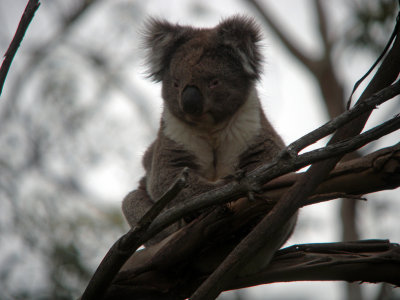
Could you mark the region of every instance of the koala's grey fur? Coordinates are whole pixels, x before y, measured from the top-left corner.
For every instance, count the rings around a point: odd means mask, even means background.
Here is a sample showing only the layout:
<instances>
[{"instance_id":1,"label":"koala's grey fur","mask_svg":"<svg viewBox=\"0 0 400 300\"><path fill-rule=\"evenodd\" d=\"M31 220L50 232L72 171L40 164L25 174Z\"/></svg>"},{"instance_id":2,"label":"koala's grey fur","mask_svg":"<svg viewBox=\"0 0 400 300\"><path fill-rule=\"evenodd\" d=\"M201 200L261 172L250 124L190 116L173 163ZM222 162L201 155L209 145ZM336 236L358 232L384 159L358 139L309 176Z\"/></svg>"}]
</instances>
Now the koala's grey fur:
<instances>
[{"instance_id":1,"label":"koala's grey fur","mask_svg":"<svg viewBox=\"0 0 400 300\"><path fill-rule=\"evenodd\" d=\"M143 163L146 173L140 182L138 189L130 193L123 201L123 212L130 225L134 226L143 215L168 188L184 167L189 167L188 186L178 196L171 205L216 187L223 183L226 176L235 174L238 170L249 171L272 160L284 146L283 141L270 124L263 111L254 85L260 76L262 60L259 47L260 32L253 20L245 17L236 16L225 20L212 29L202 29L171 24L166 21L153 19L148 22L145 47L148 51L149 76L156 81L162 81L162 97L165 103L157 138L144 154ZM279 233L275 247L279 247L286 240L294 225L293 221ZM171 226L149 243L154 243L175 231L183 224L178 223Z\"/></svg>"}]
</instances>

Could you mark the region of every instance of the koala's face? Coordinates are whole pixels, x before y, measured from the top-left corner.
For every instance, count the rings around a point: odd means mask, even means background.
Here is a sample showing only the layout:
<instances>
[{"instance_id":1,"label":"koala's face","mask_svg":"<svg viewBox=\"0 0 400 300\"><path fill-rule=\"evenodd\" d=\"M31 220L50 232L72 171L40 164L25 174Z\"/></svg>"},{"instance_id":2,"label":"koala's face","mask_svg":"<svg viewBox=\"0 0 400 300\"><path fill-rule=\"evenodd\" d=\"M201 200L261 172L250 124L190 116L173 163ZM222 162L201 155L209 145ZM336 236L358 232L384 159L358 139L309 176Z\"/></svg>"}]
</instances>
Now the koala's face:
<instances>
[{"instance_id":1,"label":"koala's face","mask_svg":"<svg viewBox=\"0 0 400 300\"><path fill-rule=\"evenodd\" d=\"M190 27L183 27L153 20L148 34L149 59L152 77L158 81L162 81L162 93L167 109L177 117L194 126L214 125L230 118L247 99L252 85L259 76L259 71L261 58L256 43L259 39L258 30L250 19L235 17L220 23L217 27L210 29L197 29Z\"/></svg>"}]
</instances>

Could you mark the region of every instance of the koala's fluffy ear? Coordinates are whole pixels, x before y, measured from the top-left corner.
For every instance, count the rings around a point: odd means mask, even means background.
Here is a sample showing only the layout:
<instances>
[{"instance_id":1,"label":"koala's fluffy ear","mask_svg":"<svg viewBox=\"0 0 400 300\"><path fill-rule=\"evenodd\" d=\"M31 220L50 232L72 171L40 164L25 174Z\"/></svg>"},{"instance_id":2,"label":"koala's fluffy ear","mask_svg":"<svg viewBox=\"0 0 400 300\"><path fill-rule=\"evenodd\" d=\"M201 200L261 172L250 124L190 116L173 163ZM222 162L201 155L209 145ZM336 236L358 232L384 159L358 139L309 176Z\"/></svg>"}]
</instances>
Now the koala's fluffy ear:
<instances>
[{"instance_id":1,"label":"koala's fluffy ear","mask_svg":"<svg viewBox=\"0 0 400 300\"><path fill-rule=\"evenodd\" d=\"M172 24L165 20L150 18L146 23L144 47L147 52L147 61L149 77L150 77L156 81L161 81L164 71L168 66L172 55L176 48L188 39L189 32L191 31L191 28L178 25Z\"/></svg>"},{"instance_id":2,"label":"koala's fluffy ear","mask_svg":"<svg viewBox=\"0 0 400 300\"><path fill-rule=\"evenodd\" d=\"M233 52L237 56L241 63L245 72L250 76L254 78L259 78L261 72L262 58L258 44L261 39L261 35L259 27L252 18L241 16L235 16L222 21L217 27L217 34L219 42L224 45L232 48Z\"/></svg>"}]
</instances>

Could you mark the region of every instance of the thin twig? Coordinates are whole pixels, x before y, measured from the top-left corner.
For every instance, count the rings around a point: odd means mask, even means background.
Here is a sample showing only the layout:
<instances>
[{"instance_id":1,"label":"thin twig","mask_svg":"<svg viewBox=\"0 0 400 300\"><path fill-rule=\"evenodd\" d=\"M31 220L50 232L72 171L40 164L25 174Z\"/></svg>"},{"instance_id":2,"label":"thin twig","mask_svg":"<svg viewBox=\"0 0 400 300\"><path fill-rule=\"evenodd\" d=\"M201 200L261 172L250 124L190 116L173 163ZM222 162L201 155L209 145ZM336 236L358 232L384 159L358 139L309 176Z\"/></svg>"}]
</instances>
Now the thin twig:
<instances>
[{"instance_id":1,"label":"thin twig","mask_svg":"<svg viewBox=\"0 0 400 300\"><path fill-rule=\"evenodd\" d=\"M366 201L367 199L363 197L361 196L363 195L353 195L345 193L339 192L334 192L332 193L320 194L314 195L310 197L306 200L304 204L314 204L327 201L327 200L331 200L340 198L357 200L361 200Z\"/></svg>"},{"instance_id":2,"label":"thin twig","mask_svg":"<svg viewBox=\"0 0 400 300\"><path fill-rule=\"evenodd\" d=\"M326 123L317 129L312 131L289 145L287 148L290 155L297 155L297 153L312 144L332 133L340 127L368 111L370 111L375 108L379 105L383 103L397 95L400 94L400 80L392 85L380 91L352 108Z\"/></svg>"},{"instance_id":3,"label":"thin twig","mask_svg":"<svg viewBox=\"0 0 400 300\"><path fill-rule=\"evenodd\" d=\"M363 133L358 135L353 138L349 139L311 151L303 154L298 157L298 163L303 166L305 162L309 162L313 163L322 160L326 158L334 157L335 154L340 156L352 151L356 150L373 141L381 137L400 129L400 114L391 119ZM321 156L317 155L318 152L325 153Z\"/></svg>"},{"instance_id":4,"label":"thin twig","mask_svg":"<svg viewBox=\"0 0 400 300\"><path fill-rule=\"evenodd\" d=\"M11 64L28 28L28 27L32 20L34 16L37 9L39 8L40 4L39 0L29 0L20 21L15 34L4 56L4 59L0 69L0 94L1 96L6 77L10 68Z\"/></svg>"}]
</instances>

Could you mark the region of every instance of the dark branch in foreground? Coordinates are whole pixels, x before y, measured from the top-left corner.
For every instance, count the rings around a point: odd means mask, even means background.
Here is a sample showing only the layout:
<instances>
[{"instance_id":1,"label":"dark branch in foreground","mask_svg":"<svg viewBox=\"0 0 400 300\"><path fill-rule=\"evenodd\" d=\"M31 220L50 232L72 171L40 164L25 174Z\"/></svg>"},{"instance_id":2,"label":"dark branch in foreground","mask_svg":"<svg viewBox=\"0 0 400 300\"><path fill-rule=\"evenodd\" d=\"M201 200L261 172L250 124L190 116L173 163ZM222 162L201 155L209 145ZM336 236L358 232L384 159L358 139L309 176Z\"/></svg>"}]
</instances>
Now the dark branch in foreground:
<instances>
[{"instance_id":1,"label":"dark branch in foreground","mask_svg":"<svg viewBox=\"0 0 400 300\"><path fill-rule=\"evenodd\" d=\"M94 299L98 299L103 295L122 266L131 255L146 241L143 237L144 234L152 222L170 201L172 201L184 187L186 183L188 174L186 168L184 168L180 175L165 193L160 198L156 203L142 218L138 223L138 225L116 241L103 259L93 276L83 294L81 300Z\"/></svg>"},{"instance_id":2,"label":"dark branch in foreground","mask_svg":"<svg viewBox=\"0 0 400 300\"><path fill-rule=\"evenodd\" d=\"M400 246L385 240L365 240L367 241L296 245L277 251L269 266L257 273L234 278L226 289L236 289L268 283L278 282L301 281L339 280L351 282L357 281L366 282L386 282L400 287ZM152 274L147 274L141 277L131 278L129 273L121 273L103 299L131 299L136 296L142 299L184 299L190 296L194 288L200 284L208 275L193 276L189 282L176 280L176 270L171 269L163 271L163 276Z\"/></svg>"},{"instance_id":3,"label":"dark branch in foreground","mask_svg":"<svg viewBox=\"0 0 400 300\"><path fill-rule=\"evenodd\" d=\"M316 280L341 280L351 282L357 281L375 283L380 282L384 282L400 286L400 248L398 244L390 243L384 240L366 240L365 241L319 244L315 244L295 245L278 251L269 267L262 271L251 276L240 278L236 278L231 287L236 289L247 286L251 283L253 285L265 283L293 281Z\"/></svg>"},{"instance_id":4,"label":"dark branch in foreground","mask_svg":"<svg viewBox=\"0 0 400 300\"><path fill-rule=\"evenodd\" d=\"M22 16L16 32L4 56L4 59L0 69L0 96L2 93L2 91L5 81L7 75L13 59L23 39L29 25L32 20L37 9L39 8L40 4L39 0L29 0L27 5Z\"/></svg>"}]
</instances>

